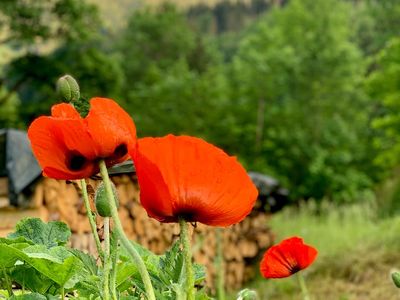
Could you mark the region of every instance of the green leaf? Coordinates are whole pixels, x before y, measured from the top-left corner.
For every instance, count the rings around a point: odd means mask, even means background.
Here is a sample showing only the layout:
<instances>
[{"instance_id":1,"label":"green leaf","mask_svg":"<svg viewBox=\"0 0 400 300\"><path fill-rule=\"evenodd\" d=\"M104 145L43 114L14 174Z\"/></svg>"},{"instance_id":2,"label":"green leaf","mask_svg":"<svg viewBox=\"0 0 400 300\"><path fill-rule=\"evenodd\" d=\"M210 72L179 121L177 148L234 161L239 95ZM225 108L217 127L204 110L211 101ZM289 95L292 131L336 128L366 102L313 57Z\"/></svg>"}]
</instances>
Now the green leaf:
<instances>
[{"instance_id":1,"label":"green leaf","mask_svg":"<svg viewBox=\"0 0 400 300\"><path fill-rule=\"evenodd\" d=\"M205 279L206 277L206 270L204 266L196 263L193 264L193 265L195 281L195 285L201 285Z\"/></svg>"},{"instance_id":2,"label":"green leaf","mask_svg":"<svg viewBox=\"0 0 400 300\"><path fill-rule=\"evenodd\" d=\"M172 283L178 283L182 282L181 276L183 276L184 258L183 252L181 246L180 240L177 240L169 250L162 256L161 255L159 266L160 270L164 270L160 273L160 277L163 282L168 285Z\"/></svg>"},{"instance_id":3,"label":"green leaf","mask_svg":"<svg viewBox=\"0 0 400 300\"><path fill-rule=\"evenodd\" d=\"M37 293L31 293L33 294L28 294L16 296L13 296L8 299L12 300L18 300L46 300L48 299L44 296Z\"/></svg>"},{"instance_id":4,"label":"green leaf","mask_svg":"<svg viewBox=\"0 0 400 300\"><path fill-rule=\"evenodd\" d=\"M49 249L45 248L45 246L38 245L36 246L31 246L24 249L24 253L26 256L25 261L37 270L64 288L71 288L80 280L84 280L84 274L82 274L84 269L83 264L72 254L64 247L60 246Z\"/></svg>"},{"instance_id":5,"label":"green leaf","mask_svg":"<svg viewBox=\"0 0 400 300\"><path fill-rule=\"evenodd\" d=\"M21 249L17 248L22 244L14 244L8 245L4 244L0 244L0 264L3 266L10 267L14 266L17 261L22 261L28 264L34 268L39 272L53 281L62 287L67 288L71 288L79 281L84 279L85 274L82 262L65 248L61 246L54 247L50 249L43 245L37 245L25 247Z\"/></svg>"},{"instance_id":6,"label":"green leaf","mask_svg":"<svg viewBox=\"0 0 400 300\"><path fill-rule=\"evenodd\" d=\"M22 237L36 244L43 245L49 248L57 246L65 245L68 241L70 237L71 232L67 225L64 223L56 221L50 222L46 224L41 219L37 218L27 218L20 221L16 226L16 231L8 236L9 239L16 239Z\"/></svg>"},{"instance_id":7,"label":"green leaf","mask_svg":"<svg viewBox=\"0 0 400 300\"><path fill-rule=\"evenodd\" d=\"M74 255L82 262L85 267L86 270L92 275L97 275L98 271L98 267L96 263L96 261L94 257L83 252L79 250L75 249L70 249L69 251Z\"/></svg>"},{"instance_id":8,"label":"green leaf","mask_svg":"<svg viewBox=\"0 0 400 300\"><path fill-rule=\"evenodd\" d=\"M135 264L131 260L130 256L127 252L124 247L121 247L120 252L119 258L121 262L117 266L117 278L116 282L118 287L122 285L128 278L134 277L138 280L136 282L139 286L142 284L140 275L138 270ZM131 242L134 247L139 254L142 258L149 272L151 277L157 277L159 272L159 257L150 251L135 242Z\"/></svg>"},{"instance_id":9,"label":"green leaf","mask_svg":"<svg viewBox=\"0 0 400 300\"><path fill-rule=\"evenodd\" d=\"M22 264L24 265L19 265L14 268L11 272L11 279L19 284L25 289L42 294L46 293L50 287L54 284L54 282L39 272L28 264Z\"/></svg>"},{"instance_id":10,"label":"green leaf","mask_svg":"<svg viewBox=\"0 0 400 300\"><path fill-rule=\"evenodd\" d=\"M205 289L204 288L202 289L201 290L196 292L195 299L198 300L213 300L214 298L208 296L206 293Z\"/></svg>"},{"instance_id":11,"label":"green leaf","mask_svg":"<svg viewBox=\"0 0 400 300\"><path fill-rule=\"evenodd\" d=\"M97 276L88 276L85 280L78 282L76 286L75 287L78 291L79 295L79 299L87 298L88 299L100 299L101 294L100 291L102 291L102 280Z\"/></svg>"},{"instance_id":12,"label":"green leaf","mask_svg":"<svg viewBox=\"0 0 400 300\"><path fill-rule=\"evenodd\" d=\"M4 268L10 268L14 266L16 262L19 258L17 254L15 252L15 248L14 248L11 246L3 244L0 244L0 266L2 266Z\"/></svg>"}]
</instances>

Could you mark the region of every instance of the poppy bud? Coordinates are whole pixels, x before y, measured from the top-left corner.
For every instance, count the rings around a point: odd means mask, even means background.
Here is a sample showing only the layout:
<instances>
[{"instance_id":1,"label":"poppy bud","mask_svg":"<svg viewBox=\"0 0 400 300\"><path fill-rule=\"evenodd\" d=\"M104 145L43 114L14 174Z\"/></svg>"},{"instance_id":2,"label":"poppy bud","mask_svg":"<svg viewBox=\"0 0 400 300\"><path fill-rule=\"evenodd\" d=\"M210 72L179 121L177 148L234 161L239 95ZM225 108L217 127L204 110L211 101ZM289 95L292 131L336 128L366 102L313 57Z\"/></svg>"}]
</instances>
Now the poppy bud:
<instances>
[{"instance_id":1,"label":"poppy bud","mask_svg":"<svg viewBox=\"0 0 400 300\"><path fill-rule=\"evenodd\" d=\"M257 295L256 291L252 290L246 288L246 289L240 291L237 296L237 300L256 300L258 299L258 295Z\"/></svg>"},{"instance_id":2,"label":"poppy bud","mask_svg":"<svg viewBox=\"0 0 400 300\"><path fill-rule=\"evenodd\" d=\"M102 182L99 186L96 191L95 198L95 203L96 209L99 215L103 217L110 217L112 216L111 212L111 208L109 202L109 198L108 200L107 194L104 183ZM117 192L114 184L112 182L111 184L115 202L117 207L119 207L119 202Z\"/></svg>"},{"instance_id":3,"label":"poppy bud","mask_svg":"<svg viewBox=\"0 0 400 300\"><path fill-rule=\"evenodd\" d=\"M68 75L65 75L58 79L57 84L57 91L60 96L67 102L73 102L79 100L80 96L80 90L79 86L77 82L72 76Z\"/></svg>"},{"instance_id":4,"label":"poppy bud","mask_svg":"<svg viewBox=\"0 0 400 300\"><path fill-rule=\"evenodd\" d=\"M400 273L398 272L393 272L391 275L393 281L397 288L400 288Z\"/></svg>"}]
</instances>

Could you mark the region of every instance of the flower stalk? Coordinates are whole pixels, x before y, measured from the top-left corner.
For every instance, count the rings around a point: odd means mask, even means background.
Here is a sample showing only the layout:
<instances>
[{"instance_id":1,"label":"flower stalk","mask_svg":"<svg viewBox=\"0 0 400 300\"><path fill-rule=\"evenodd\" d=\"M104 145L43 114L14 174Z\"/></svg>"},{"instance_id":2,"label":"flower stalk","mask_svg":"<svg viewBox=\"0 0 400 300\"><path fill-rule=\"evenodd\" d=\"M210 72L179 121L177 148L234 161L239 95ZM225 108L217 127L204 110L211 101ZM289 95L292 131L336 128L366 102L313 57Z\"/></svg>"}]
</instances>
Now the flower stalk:
<instances>
[{"instance_id":1,"label":"flower stalk","mask_svg":"<svg viewBox=\"0 0 400 300\"><path fill-rule=\"evenodd\" d=\"M306 285L304 277L300 271L299 273L298 271L297 276L301 290L303 296L303 300L309 300L311 299Z\"/></svg>"},{"instance_id":2,"label":"flower stalk","mask_svg":"<svg viewBox=\"0 0 400 300\"><path fill-rule=\"evenodd\" d=\"M111 270L110 281L112 297L113 300L118 300L116 284L117 271L118 253L118 239L117 235L113 232L111 240Z\"/></svg>"},{"instance_id":3,"label":"flower stalk","mask_svg":"<svg viewBox=\"0 0 400 300\"><path fill-rule=\"evenodd\" d=\"M110 178L109 179L107 168L104 160L100 160L99 164L100 170L101 175L104 183L111 210L111 213L114 225L114 228L120 239L122 244L126 249L130 255L137 267L142 278L147 296L148 300L156 300L154 290L150 278L150 276L144 263L141 257L137 251L133 246L126 235L123 229L119 216L112 189Z\"/></svg>"},{"instance_id":4,"label":"flower stalk","mask_svg":"<svg viewBox=\"0 0 400 300\"><path fill-rule=\"evenodd\" d=\"M81 179L80 181L84 203L87 215L90 225L93 237L95 241L96 247L100 258L103 264L104 264L104 254L101 245L100 239L97 230L97 228L95 220L90 206L89 199L87 191L87 185L85 179Z\"/></svg>"},{"instance_id":5,"label":"flower stalk","mask_svg":"<svg viewBox=\"0 0 400 300\"><path fill-rule=\"evenodd\" d=\"M195 292L194 287L195 283L194 274L192 263L192 255L190 237L188 227L188 223L182 218L179 219L180 229L180 236L182 244L183 244L184 258L186 273L186 286L187 300L195 300Z\"/></svg>"},{"instance_id":6,"label":"flower stalk","mask_svg":"<svg viewBox=\"0 0 400 300\"><path fill-rule=\"evenodd\" d=\"M109 300L110 298L110 270L111 266L110 253L110 218L105 216L104 221L104 257L103 278L103 296L105 300Z\"/></svg>"},{"instance_id":7,"label":"flower stalk","mask_svg":"<svg viewBox=\"0 0 400 300\"><path fill-rule=\"evenodd\" d=\"M224 267L223 246L223 233L221 228L216 228L216 232L217 254L216 259L217 281L217 299L220 300L224 300L226 299L225 294L225 290L224 286L225 284L224 279L225 271Z\"/></svg>"}]
</instances>

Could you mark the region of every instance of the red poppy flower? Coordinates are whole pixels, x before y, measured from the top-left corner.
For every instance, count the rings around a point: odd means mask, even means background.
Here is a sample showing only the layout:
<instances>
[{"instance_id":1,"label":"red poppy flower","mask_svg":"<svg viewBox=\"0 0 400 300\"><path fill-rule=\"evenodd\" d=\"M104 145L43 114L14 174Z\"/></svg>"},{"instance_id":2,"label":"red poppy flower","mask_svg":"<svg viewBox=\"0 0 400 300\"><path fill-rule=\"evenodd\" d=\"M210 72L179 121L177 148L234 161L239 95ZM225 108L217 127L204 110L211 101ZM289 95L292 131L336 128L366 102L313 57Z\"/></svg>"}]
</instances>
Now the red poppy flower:
<instances>
[{"instance_id":1,"label":"red poppy flower","mask_svg":"<svg viewBox=\"0 0 400 300\"><path fill-rule=\"evenodd\" d=\"M140 201L150 216L162 222L177 222L181 217L190 222L200 222L208 225L221 226L228 226L241 221L249 214L257 198L258 192L245 170L237 161L235 157L230 157L220 149L198 138L186 136L177 136L170 135L160 138L147 138L139 139L136 155L132 155L135 163L137 175L140 187Z\"/></svg>"},{"instance_id":2,"label":"red poppy flower","mask_svg":"<svg viewBox=\"0 0 400 300\"><path fill-rule=\"evenodd\" d=\"M104 98L92 98L90 102L90 111L86 117L82 118L72 105L65 103L54 105L51 110L51 116L42 116L34 120L28 130L28 136L31 142L32 148L45 176L57 179L79 179L88 177L99 172L98 161L103 158L108 166L124 161L129 157L128 152L136 147L136 128L130 116L113 100Z\"/></svg>"},{"instance_id":3,"label":"red poppy flower","mask_svg":"<svg viewBox=\"0 0 400 300\"><path fill-rule=\"evenodd\" d=\"M265 278L281 278L288 277L297 272L306 268L313 263L318 253L316 249L311 246L304 244L302 239L298 237L293 237L282 241L280 244L271 247L266 251L260 265L260 271Z\"/></svg>"}]
</instances>

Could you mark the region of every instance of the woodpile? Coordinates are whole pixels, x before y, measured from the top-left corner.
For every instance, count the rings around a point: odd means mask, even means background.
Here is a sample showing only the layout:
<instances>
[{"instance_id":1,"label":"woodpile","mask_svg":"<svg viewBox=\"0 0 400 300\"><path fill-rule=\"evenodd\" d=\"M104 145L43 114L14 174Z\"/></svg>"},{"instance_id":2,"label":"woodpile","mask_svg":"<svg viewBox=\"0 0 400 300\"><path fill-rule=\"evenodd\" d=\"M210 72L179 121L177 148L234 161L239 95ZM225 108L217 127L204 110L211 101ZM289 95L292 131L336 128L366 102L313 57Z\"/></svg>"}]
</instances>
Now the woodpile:
<instances>
[{"instance_id":1,"label":"woodpile","mask_svg":"<svg viewBox=\"0 0 400 300\"><path fill-rule=\"evenodd\" d=\"M245 281L249 280L258 272L256 263L265 249L272 244L273 236L267 225L268 217L262 210L254 210L243 222L222 230L225 278L227 289L233 289L241 287ZM81 194L79 181L69 182L44 178L38 182L30 204L29 210L35 212L34 216L39 216L46 221L57 220L66 222L72 229L71 246L76 248L95 253L96 249L95 244L90 232L90 228ZM136 183L136 179L129 175L111 176L116 186L120 202L119 214L125 230L129 237L157 254L163 253L179 235L179 226L175 224L161 224L157 221L148 217L146 212L139 203L139 191ZM194 258L197 263L207 265L207 285L212 287L215 280L216 232L215 228L197 224L193 229L193 238ZM99 181L89 179L88 184L90 197L92 198ZM11 229L20 218L18 217L5 229L0 226L0 235L6 230ZM97 217L98 231L101 231L101 218ZM3 218L4 209L0 209L0 217ZM91 198L92 209L94 210L93 202Z\"/></svg>"}]
</instances>

